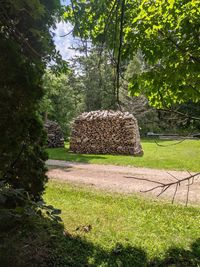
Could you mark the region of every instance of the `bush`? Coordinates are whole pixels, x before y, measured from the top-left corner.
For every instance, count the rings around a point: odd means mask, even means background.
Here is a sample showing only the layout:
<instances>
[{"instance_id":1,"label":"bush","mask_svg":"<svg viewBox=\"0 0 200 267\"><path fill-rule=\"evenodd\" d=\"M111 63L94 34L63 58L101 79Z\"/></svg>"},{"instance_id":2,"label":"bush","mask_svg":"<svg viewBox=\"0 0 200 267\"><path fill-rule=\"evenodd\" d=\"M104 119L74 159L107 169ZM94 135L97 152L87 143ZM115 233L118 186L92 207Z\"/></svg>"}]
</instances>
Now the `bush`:
<instances>
[{"instance_id":1,"label":"bush","mask_svg":"<svg viewBox=\"0 0 200 267\"><path fill-rule=\"evenodd\" d=\"M47 158L44 149L46 139L41 121L37 111L39 106L39 102L43 95L42 82L42 78L46 65L54 53L54 46L48 29L55 24L55 15L60 4L58 0L40 1L5 0L1 3L0 10L1 15L0 22L0 63L0 127L1 131L0 142L0 179L4 179L11 186L15 189L22 188L27 191L32 199L38 200L44 189L44 185L47 180L45 173L44 163Z\"/></svg>"}]
</instances>

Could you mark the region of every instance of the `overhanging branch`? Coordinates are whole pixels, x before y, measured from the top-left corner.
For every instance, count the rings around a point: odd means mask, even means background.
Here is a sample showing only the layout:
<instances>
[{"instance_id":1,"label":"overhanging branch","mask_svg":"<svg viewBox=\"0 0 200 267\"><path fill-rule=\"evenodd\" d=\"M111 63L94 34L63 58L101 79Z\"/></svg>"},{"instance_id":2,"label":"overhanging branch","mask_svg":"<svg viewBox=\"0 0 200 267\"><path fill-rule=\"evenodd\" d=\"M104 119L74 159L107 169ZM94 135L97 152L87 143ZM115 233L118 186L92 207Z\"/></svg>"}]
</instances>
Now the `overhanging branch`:
<instances>
[{"instance_id":1,"label":"overhanging branch","mask_svg":"<svg viewBox=\"0 0 200 267\"><path fill-rule=\"evenodd\" d=\"M160 191L157 195L158 198L160 196L171 187L175 186L174 192L172 200L172 204L173 204L178 190L178 187L185 182L187 182L187 189L186 202L186 206L188 205L189 197L189 193L190 187L194 182L194 178L198 178L200 176L200 172L193 174L191 174L188 170L189 176L185 177L186 178L179 179L173 175L172 176L169 172L168 174L173 177L176 181L171 182L167 183L160 182L149 179L133 177L134 176L128 177L124 177L126 178L130 178L144 181L151 182L157 184L157 185L150 188L151 189L143 190L139 191L143 193L151 192L155 190L160 189Z\"/></svg>"}]
</instances>

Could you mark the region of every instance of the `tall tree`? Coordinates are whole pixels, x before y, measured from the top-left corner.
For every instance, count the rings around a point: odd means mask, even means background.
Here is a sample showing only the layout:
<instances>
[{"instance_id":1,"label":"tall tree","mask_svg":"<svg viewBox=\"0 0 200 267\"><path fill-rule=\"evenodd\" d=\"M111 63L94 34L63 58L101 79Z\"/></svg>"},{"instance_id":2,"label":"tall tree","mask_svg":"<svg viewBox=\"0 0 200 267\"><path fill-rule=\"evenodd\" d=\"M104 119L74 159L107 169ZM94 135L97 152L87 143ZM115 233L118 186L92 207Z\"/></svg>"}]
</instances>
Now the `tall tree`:
<instances>
[{"instance_id":1,"label":"tall tree","mask_svg":"<svg viewBox=\"0 0 200 267\"><path fill-rule=\"evenodd\" d=\"M43 114L43 116L51 120L54 120L58 122L62 129L64 136L67 137L69 136L71 127L71 121L83 110L84 106L84 96L82 88L80 81L72 69L68 69L68 72L64 74L64 73L57 75L50 71L46 72L43 78L43 85L45 92L45 94L41 102L40 106L40 110Z\"/></svg>"},{"instance_id":2,"label":"tall tree","mask_svg":"<svg viewBox=\"0 0 200 267\"><path fill-rule=\"evenodd\" d=\"M42 83L42 77L47 64L56 53L50 33L49 28L55 26L55 20L59 10L60 4L58 0L34 0L30 1L22 0L2 0L0 6L0 105L0 127L1 131L0 142L0 179L13 188L23 188L28 192L31 198L35 199L39 199L44 189L44 185L47 180L44 163L46 156L44 151L45 135L41 121L38 112L38 104L43 94Z\"/></svg>"},{"instance_id":3,"label":"tall tree","mask_svg":"<svg viewBox=\"0 0 200 267\"><path fill-rule=\"evenodd\" d=\"M99 47L91 47L89 53L85 56L81 56L77 57L74 61L76 66L79 70L77 74L77 78L80 82L80 86L84 94L85 110L88 111L102 109L116 109L117 103L115 93L115 89L114 85L115 81L114 69L108 52L109 51L103 50Z\"/></svg>"},{"instance_id":4,"label":"tall tree","mask_svg":"<svg viewBox=\"0 0 200 267\"><path fill-rule=\"evenodd\" d=\"M89 2L84 0L72 0L71 8L67 6L67 10L64 15L66 19L71 21L74 25L74 34L83 38L89 38L95 43L101 43L105 45L113 51L113 55L117 63L116 66L119 80L120 66L121 61L125 59L132 59L139 49L143 55L146 68L140 73L134 74L130 83L130 90L136 94L143 92L152 104L158 107L170 107L175 103L182 103L190 99L196 103L200 98L200 78L199 74L200 66L200 53L199 48L200 44L199 31L200 9L200 2L197 0L192 0L184 1L180 0L162 1L150 1L146 0L140 1L123 0L117 1L114 0L110 1L106 0Z\"/></svg>"}]
</instances>

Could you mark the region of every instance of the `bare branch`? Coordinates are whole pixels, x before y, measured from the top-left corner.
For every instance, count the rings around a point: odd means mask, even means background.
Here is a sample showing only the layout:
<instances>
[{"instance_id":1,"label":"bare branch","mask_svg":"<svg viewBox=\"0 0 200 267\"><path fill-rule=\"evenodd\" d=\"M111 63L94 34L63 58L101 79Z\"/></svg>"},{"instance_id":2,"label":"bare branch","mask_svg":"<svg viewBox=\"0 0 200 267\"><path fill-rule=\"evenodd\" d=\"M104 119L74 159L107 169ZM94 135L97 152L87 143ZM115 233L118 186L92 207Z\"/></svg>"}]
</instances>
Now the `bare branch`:
<instances>
[{"instance_id":1,"label":"bare branch","mask_svg":"<svg viewBox=\"0 0 200 267\"><path fill-rule=\"evenodd\" d=\"M117 102L119 105L119 91L120 83L119 85L120 73L121 56L122 45L123 41L123 28L124 20L125 4L125 0L122 0L121 10L120 25L120 30L119 43L118 54L116 70L117 74L116 86L117 92Z\"/></svg>"},{"instance_id":2,"label":"bare branch","mask_svg":"<svg viewBox=\"0 0 200 267\"><path fill-rule=\"evenodd\" d=\"M175 189L172 201L172 205L174 203L175 197L177 192L178 186L181 184L177 183Z\"/></svg>"},{"instance_id":3,"label":"bare branch","mask_svg":"<svg viewBox=\"0 0 200 267\"><path fill-rule=\"evenodd\" d=\"M145 190L141 190L140 192L147 193L147 192L151 192L157 189L161 189L160 193L156 196L158 197L161 195L170 188L170 187L175 186L174 194L173 195L172 202L173 204L177 193L178 188L182 183L187 182L187 191L186 202L186 206L188 205L189 197L189 193L190 187L194 182L194 178L200 176L200 172L197 173L193 174L189 173L190 175L186 177L181 179L177 179L176 177L169 173L168 174L174 178L176 179L176 181L167 183L158 182L153 180L143 178L133 177L126 177L124 178L129 178L146 181L151 182L157 184L157 185L149 189Z\"/></svg>"},{"instance_id":4,"label":"bare branch","mask_svg":"<svg viewBox=\"0 0 200 267\"><path fill-rule=\"evenodd\" d=\"M144 178L140 178L131 176L132 177L125 176L125 178L132 179L134 179L144 181L150 182L161 185L164 185L164 183L152 180Z\"/></svg>"},{"instance_id":5,"label":"bare branch","mask_svg":"<svg viewBox=\"0 0 200 267\"><path fill-rule=\"evenodd\" d=\"M186 201L186 207L188 204L189 196L190 184L190 180L188 180L187 194Z\"/></svg>"},{"instance_id":6,"label":"bare branch","mask_svg":"<svg viewBox=\"0 0 200 267\"><path fill-rule=\"evenodd\" d=\"M166 191L170 186L171 185L166 185L168 186L164 186L161 191L157 196L158 197Z\"/></svg>"},{"instance_id":7,"label":"bare branch","mask_svg":"<svg viewBox=\"0 0 200 267\"><path fill-rule=\"evenodd\" d=\"M175 176L168 172L166 173L168 174L172 177L177 180L179 180L179 179L175 177Z\"/></svg>"},{"instance_id":8,"label":"bare branch","mask_svg":"<svg viewBox=\"0 0 200 267\"><path fill-rule=\"evenodd\" d=\"M187 139L183 139L175 143L167 145L163 145L159 144L155 139L154 141L156 145L162 147L166 147L176 145L181 143Z\"/></svg>"},{"instance_id":9,"label":"bare branch","mask_svg":"<svg viewBox=\"0 0 200 267\"><path fill-rule=\"evenodd\" d=\"M164 147L172 146L177 145L183 142L189 138L187 137L191 137L193 132L191 132L186 136L184 137L179 141L172 144L165 145L159 144L155 139L154 142L155 142L157 146Z\"/></svg>"},{"instance_id":10,"label":"bare branch","mask_svg":"<svg viewBox=\"0 0 200 267\"><path fill-rule=\"evenodd\" d=\"M156 187L156 188L159 187L161 188L169 185L170 186L176 185L177 183L180 184L186 181L190 181L191 179L200 175L200 172L199 172L197 173L196 173L187 177L184 178L177 181L164 184L165 183L160 183L162 184ZM142 191L145 192L150 191L148 190L146 191ZM152 188L152 190L156 189L154 188Z\"/></svg>"},{"instance_id":11,"label":"bare branch","mask_svg":"<svg viewBox=\"0 0 200 267\"><path fill-rule=\"evenodd\" d=\"M180 112L176 110L170 109L156 109L159 111L168 112L169 113L173 113L189 119L195 120L199 120L200 122L200 117L197 117L191 116L187 114Z\"/></svg>"},{"instance_id":12,"label":"bare branch","mask_svg":"<svg viewBox=\"0 0 200 267\"><path fill-rule=\"evenodd\" d=\"M71 30L67 33L63 35L58 36L60 37L65 37L69 35L73 32L73 29Z\"/></svg>"}]
</instances>

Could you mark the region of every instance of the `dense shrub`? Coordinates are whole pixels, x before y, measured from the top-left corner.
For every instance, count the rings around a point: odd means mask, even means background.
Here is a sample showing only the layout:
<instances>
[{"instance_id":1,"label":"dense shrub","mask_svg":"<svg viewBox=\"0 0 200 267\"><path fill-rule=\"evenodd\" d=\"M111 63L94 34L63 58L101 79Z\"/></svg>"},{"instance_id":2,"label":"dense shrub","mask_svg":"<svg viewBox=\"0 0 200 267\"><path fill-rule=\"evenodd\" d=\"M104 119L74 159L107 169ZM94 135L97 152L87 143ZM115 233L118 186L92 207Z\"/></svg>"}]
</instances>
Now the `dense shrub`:
<instances>
[{"instance_id":1,"label":"dense shrub","mask_svg":"<svg viewBox=\"0 0 200 267\"><path fill-rule=\"evenodd\" d=\"M42 78L46 65L55 53L53 43L49 31L49 27L54 25L55 21L56 13L59 7L59 0L53 0L47 1L43 0L37 1L30 1L18 0L14 1L8 0L2 0L0 8L0 88L0 127L1 131L0 140L0 179L5 180L8 184L14 188L22 188L26 190L32 199L39 199L44 189L44 185L47 179L45 172L44 162L46 159L46 155L44 151L44 146L46 138L40 118L37 112L38 108L39 102L43 94L42 83Z\"/></svg>"}]
</instances>

